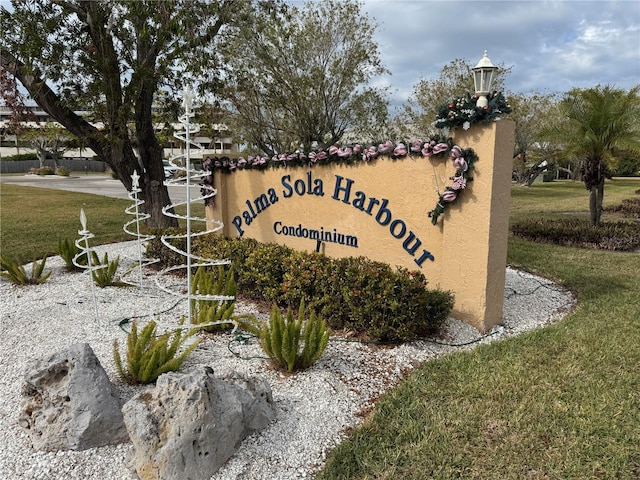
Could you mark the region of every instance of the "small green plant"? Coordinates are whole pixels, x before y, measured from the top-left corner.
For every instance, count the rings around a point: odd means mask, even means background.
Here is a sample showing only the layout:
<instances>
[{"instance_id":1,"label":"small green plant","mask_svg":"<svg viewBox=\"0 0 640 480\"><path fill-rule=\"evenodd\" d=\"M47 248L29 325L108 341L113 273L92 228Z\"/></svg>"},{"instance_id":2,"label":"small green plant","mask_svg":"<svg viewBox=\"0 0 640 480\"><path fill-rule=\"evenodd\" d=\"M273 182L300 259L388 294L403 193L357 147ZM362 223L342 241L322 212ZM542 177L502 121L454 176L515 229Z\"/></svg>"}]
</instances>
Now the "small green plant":
<instances>
[{"instance_id":1,"label":"small green plant","mask_svg":"<svg viewBox=\"0 0 640 480\"><path fill-rule=\"evenodd\" d=\"M223 265L219 265L217 269L217 275L201 266L197 270L192 280L191 290L193 295L228 296L235 297L231 300L206 300L192 299L192 310L194 313L191 320L192 324L208 324L216 322L228 322L215 325L210 325L200 328L203 330L211 333L232 327L230 320L233 315L235 307L236 284L232 267L225 273Z\"/></svg>"},{"instance_id":2,"label":"small green plant","mask_svg":"<svg viewBox=\"0 0 640 480\"><path fill-rule=\"evenodd\" d=\"M43 176L52 175L54 174L54 170L50 167L46 166L45 167L39 168L38 171L38 175Z\"/></svg>"},{"instance_id":3,"label":"small green plant","mask_svg":"<svg viewBox=\"0 0 640 480\"><path fill-rule=\"evenodd\" d=\"M107 252L105 252L102 262L100 261L98 256L95 251L91 251L91 262L93 270L92 271L92 277L95 284L100 287L103 288L107 286L123 286L127 285L123 282L116 281L116 274L119 264L119 257L114 260L109 261ZM104 267L99 268L94 268L101 264Z\"/></svg>"},{"instance_id":4,"label":"small green plant","mask_svg":"<svg viewBox=\"0 0 640 480\"><path fill-rule=\"evenodd\" d=\"M31 269L31 274L28 275L25 268L20 262L2 255L0 255L0 276L8 279L14 284L25 285L42 283L48 279L51 274L51 271L44 273L47 256L44 257L41 262L34 260Z\"/></svg>"},{"instance_id":5,"label":"small green plant","mask_svg":"<svg viewBox=\"0 0 640 480\"><path fill-rule=\"evenodd\" d=\"M193 351L201 339L196 339L185 348L179 355L178 350L192 337L191 333L184 334L182 329L178 329L172 333L167 332L159 336L155 336L157 325L153 319L139 333L135 321L131 325L131 329L127 337L127 366L123 364L119 351L117 339L113 342L113 352L115 364L119 374L123 381L133 384L138 383L148 384L155 381L161 374L178 370L186 359ZM180 326L184 325L184 317L181 317Z\"/></svg>"},{"instance_id":6,"label":"small green plant","mask_svg":"<svg viewBox=\"0 0 640 480\"><path fill-rule=\"evenodd\" d=\"M323 353L328 342L330 332L323 320L316 317L313 311L308 321L304 322L304 302L301 302L297 320L293 316L292 310L288 309L285 318L275 304L273 307L268 324L263 325L260 332L260 343L264 351L277 366L290 372L307 368L315 363ZM300 352L301 338L303 346Z\"/></svg>"},{"instance_id":7,"label":"small green plant","mask_svg":"<svg viewBox=\"0 0 640 480\"><path fill-rule=\"evenodd\" d=\"M83 269L77 266L73 263L73 259L80 253L81 253L81 249L77 247L74 241L64 238L66 239L59 239L58 244L58 255L62 258L65 263L65 267L67 271L78 271ZM78 263L86 265L86 255L77 258Z\"/></svg>"},{"instance_id":8,"label":"small green plant","mask_svg":"<svg viewBox=\"0 0 640 480\"><path fill-rule=\"evenodd\" d=\"M61 176L68 176L70 175L70 171L68 168L64 167L58 167L58 168L55 172L56 175Z\"/></svg>"}]
</instances>

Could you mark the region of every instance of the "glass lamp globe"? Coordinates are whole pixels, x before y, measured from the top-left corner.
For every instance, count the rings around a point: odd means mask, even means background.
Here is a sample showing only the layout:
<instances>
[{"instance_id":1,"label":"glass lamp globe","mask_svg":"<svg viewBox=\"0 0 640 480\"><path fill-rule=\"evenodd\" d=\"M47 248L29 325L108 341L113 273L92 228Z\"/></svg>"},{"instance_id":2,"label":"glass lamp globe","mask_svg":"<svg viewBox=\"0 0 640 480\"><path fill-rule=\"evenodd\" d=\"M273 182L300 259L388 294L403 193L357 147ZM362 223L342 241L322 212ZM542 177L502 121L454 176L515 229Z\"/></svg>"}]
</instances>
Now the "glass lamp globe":
<instances>
[{"instance_id":1,"label":"glass lamp globe","mask_svg":"<svg viewBox=\"0 0 640 480\"><path fill-rule=\"evenodd\" d=\"M479 107L484 107L488 106L487 96L490 92L497 73L498 67L492 64L491 60L489 58L486 49L483 56L474 68L472 68L474 79L475 93L479 97L476 104Z\"/></svg>"}]
</instances>

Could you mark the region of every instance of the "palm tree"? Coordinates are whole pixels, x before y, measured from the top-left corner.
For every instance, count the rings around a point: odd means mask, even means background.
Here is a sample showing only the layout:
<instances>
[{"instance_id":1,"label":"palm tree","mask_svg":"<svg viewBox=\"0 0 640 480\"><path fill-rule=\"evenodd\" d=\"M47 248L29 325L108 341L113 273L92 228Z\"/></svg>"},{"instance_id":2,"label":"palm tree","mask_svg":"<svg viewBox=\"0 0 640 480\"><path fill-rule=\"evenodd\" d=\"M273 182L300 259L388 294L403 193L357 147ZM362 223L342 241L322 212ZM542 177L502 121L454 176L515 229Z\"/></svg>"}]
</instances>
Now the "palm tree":
<instances>
[{"instance_id":1,"label":"palm tree","mask_svg":"<svg viewBox=\"0 0 640 480\"><path fill-rule=\"evenodd\" d=\"M607 86L598 86L587 89L571 89L560 102L561 111L566 120L552 131L544 132L546 137L558 140L565 146L566 153L574 156L581 161L580 172L586 187L589 191L590 219L592 225L599 226L602 212L605 178L611 178L609 162L614 159L613 151L616 148L640 151L640 84L627 91Z\"/></svg>"}]
</instances>

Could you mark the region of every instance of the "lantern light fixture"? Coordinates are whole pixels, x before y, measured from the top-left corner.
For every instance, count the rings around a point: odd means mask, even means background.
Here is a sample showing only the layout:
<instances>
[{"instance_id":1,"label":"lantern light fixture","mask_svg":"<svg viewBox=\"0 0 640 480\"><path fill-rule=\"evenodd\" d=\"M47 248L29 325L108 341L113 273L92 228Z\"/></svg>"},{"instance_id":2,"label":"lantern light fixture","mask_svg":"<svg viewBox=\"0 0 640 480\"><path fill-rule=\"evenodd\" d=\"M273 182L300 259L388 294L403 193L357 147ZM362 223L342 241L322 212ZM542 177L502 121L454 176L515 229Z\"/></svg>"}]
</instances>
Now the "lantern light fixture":
<instances>
[{"instance_id":1,"label":"lantern light fixture","mask_svg":"<svg viewBox=\"0 0 640 480\"><path fill-rule=\"evenodd\" d=\"M485 49L483 56L473 69L475 92L478 97L476 104L477 107L488 107L488 102L487 96L491 91L492 85L496 77L498 69L491 61L488 56L488 53Z\"/></svg>"}]
</instances>

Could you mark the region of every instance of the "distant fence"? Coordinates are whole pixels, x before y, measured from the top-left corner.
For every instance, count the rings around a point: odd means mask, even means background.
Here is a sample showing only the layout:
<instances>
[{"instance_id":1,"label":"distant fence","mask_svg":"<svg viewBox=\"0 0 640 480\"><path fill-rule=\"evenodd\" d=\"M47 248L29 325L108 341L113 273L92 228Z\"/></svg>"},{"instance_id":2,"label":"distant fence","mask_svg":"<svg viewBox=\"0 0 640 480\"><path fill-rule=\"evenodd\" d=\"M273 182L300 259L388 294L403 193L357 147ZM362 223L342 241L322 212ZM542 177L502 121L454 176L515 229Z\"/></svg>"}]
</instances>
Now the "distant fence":
<instances>
[{"instance_id":1,"label":"distant fence","mask_svg":"<svg viewBox=\"0 0 640 480\"><path fill-rule=\"evenodd\" d=\"M75 172L106 172L108 168L107 164L103 162L84 158L63 158L58 161L58 165ZM20 160L16 161L0 161L0 173L28 173L31 168L39 168L40 164L38 160ZM54 161L49 159L44 162L44 165L49 167L54 168Z\"/></svg>"}]
</instances>

